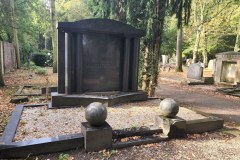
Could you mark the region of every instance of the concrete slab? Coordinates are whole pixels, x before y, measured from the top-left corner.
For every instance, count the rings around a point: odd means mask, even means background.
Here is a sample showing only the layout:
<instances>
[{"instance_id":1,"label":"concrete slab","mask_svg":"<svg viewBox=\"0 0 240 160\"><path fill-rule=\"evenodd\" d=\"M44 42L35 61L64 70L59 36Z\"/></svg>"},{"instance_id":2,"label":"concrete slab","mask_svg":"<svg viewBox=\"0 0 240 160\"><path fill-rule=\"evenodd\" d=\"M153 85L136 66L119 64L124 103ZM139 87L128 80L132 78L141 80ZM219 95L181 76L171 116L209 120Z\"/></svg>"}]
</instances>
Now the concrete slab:
<instances>
[{"instance_id":1,"label":"concrete slab","mask_svg":"<svg viewBox=\"0 0 240 160\"><path fill-rule=\"evenodd\" d=\"M223 128L224 120L220 118L216 117L208 117L208 118L196 120L193 120L187 121L186 126L186 133L190 134L195 133L201 133L211 131L217 130Z\"/></svg>"}]
</instances>

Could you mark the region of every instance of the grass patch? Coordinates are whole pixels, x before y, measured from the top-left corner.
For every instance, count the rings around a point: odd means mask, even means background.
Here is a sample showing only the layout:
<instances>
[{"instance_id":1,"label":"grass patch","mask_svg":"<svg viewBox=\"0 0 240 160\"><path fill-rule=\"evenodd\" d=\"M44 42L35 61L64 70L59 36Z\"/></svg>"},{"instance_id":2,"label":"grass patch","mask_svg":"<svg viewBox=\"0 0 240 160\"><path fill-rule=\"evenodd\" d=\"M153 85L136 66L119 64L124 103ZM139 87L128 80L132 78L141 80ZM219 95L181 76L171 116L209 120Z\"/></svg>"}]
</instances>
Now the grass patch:
<instances>
[{"instance_id":1,"label":"grass patch","mask_svg":"<svg viewBox=\"0 0 240 160\"><path fill-rule=\"evenodd\" d=\"M58 158L58 160L73 160L73 157L72 157L68 154L61 153Z\"/></svg>"},{"instance_id":2,"label":"grass patch","mask_svg":"<svg viewBox=\"0 0 240 160\"><path fill-rule=\"evenodd\" d=\"M47 69L42 67L38 67L33 71L37 74L42 75L47 75Z\"/></svg>"},{"instance_id":3,"label":"grass patch","mask_svg":"<svg viewBox=\"0 0 240 160\"><path fill-rule=\"evenodd\" d=\"M222 133L236 136L240 136L240 130L239 130L235 128L224 128L220 130Z\"/></svg>"}]
</instances>

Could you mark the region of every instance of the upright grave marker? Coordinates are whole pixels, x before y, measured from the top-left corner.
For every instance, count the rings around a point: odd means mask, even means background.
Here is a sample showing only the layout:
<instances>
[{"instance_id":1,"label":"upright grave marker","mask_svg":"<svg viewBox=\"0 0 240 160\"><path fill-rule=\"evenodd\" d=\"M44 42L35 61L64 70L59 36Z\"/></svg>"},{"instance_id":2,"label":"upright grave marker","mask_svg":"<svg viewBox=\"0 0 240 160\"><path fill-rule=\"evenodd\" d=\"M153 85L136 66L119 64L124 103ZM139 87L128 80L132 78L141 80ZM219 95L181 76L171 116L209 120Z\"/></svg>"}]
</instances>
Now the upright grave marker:
<instances>
[{"instance_id":1,"label":"upright grave marker","mask_svg":"<svg viewBox=\"0 0 240 160\"><path fill-rule=\"evenodd\" d=\"M200 63L194 63L190 65L188 69L187 78L199 80L201 80L201 79L203 76L203 68Z\"/></svg>"}]
</instances>

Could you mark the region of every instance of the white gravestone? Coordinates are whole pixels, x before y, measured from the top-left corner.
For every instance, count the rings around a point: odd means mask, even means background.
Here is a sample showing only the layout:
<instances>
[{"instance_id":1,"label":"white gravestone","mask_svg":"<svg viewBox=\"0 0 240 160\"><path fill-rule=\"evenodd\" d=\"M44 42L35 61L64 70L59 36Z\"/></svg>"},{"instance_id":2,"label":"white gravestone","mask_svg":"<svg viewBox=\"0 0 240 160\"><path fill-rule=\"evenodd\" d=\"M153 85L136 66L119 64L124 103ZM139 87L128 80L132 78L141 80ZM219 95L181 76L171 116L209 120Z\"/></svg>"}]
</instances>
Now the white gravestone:
<instances>
[{"instance_id":1,"label":"white gravestone","mask_svg":"<svg viewBox=\"0 0 240 160\"><path fill-rule=\"evenodd\" d=\"M199 63L193 63L192 65L191 63L188 69L187 78L201 80L201 79L203 75L203 68L201 64Z\"/></svg>"}]
</instances>

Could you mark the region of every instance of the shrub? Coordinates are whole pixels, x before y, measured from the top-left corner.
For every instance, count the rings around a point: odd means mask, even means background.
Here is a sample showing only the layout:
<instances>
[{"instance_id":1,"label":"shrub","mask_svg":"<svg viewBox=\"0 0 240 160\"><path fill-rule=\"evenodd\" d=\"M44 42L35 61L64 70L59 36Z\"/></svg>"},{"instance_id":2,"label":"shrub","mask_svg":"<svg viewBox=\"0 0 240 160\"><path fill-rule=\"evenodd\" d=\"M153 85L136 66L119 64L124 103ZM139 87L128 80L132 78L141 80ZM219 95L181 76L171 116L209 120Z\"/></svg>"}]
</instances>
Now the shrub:
<instances>
[{"instance_id":1,"label":"shrub","mask_svg":"<svg viewBox=\"0 0 240 160\"><path fill-rule=\"evenodd\" d=\"M58 160L73 160L73 157L72 157L68 154L61 153L58 158Z\"/></svg>"},{"instance_id":2,"label":"shrub","mask_svg":"<svg viewBox=\"0 0 240 160\"><path fill-rule=\"evenodd\" d=\"M37 67L34 69L36 74L45 75L47 75L47 69L42 67Z\"/></svg>"},{"instance_id":3,"label":"shrub","mask_svg":"<svg viewBox=\"0 0 240 160\"><path fill-rule=\"evenodd\" d=\"M35 66L36 66L34 62L32 61L30 61L29 66L31 68ZM22 65L24 67L28 67L28 62L27 62Z\"/></svg>"},{"instance_id":4,"label":"shrub","mask_svg":"<svg viewBox=\"0 0 240 160\"><path fill-rule=\"evenodd\" d=\"M36 53L32 55L32 59L34 63L38 66L44 66L47 60L47 55L43 53Z\"/></svg>"}]
</instances>

